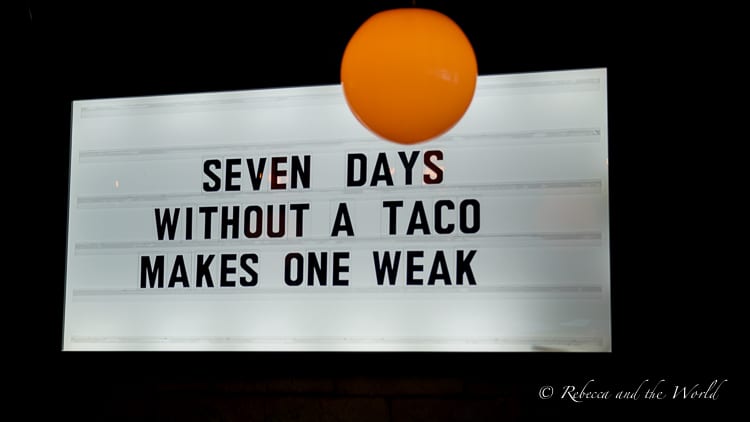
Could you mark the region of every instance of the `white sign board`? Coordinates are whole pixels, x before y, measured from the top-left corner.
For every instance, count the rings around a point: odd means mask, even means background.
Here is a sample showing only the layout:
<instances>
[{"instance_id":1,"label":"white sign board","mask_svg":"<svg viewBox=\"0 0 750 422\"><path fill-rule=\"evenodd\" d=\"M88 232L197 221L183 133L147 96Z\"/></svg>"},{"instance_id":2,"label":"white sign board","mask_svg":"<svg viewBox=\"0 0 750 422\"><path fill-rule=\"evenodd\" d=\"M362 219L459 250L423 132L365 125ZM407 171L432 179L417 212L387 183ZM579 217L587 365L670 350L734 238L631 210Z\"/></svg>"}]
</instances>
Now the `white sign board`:
<instances>
[{"instance_id":1,"label":"white sign board","mask_svg":"<svg viewBox=\"0 0 750 422\"><path fill-rule=\"evenodd\" d=\"M606 69L480 76L473 102L462 120L442 138L408 147L378 139L358 123L347 107L340 85L214 93L77 101L73 103L64 338L63 350L435 351L610 351L610 321Z\"/></svg>"}]
</instances>

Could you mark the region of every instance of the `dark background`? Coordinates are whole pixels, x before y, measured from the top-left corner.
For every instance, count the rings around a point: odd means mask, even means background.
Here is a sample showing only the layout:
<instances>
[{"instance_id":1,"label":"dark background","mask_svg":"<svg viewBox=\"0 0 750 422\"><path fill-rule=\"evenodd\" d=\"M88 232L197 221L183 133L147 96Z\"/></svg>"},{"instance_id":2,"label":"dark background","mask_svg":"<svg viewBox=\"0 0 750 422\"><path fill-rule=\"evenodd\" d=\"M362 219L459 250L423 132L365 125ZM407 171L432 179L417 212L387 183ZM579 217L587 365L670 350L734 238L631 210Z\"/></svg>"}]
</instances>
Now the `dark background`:
<instances>
[{"instance_id":1,"label":"dark background","mask_svg":"<svg viewBox=\"0 0 750 422\"><path fill-rule=\"evenodd\" d=\"M367 1L333 2L296 1L157 5L120 2L48 5L30 1L12 3L3 66L10 110L5 147L5 184L11 188L3 205L11 254L5 259L6 311L6 371L19 376L11 405L31 416L51 415L97 420L495 420L626 416L653 419L682 414L723 419L744 385L738 374L740 289L746 284L740 250L732 241L740 239L743 191L732 183L740 180L741 156L736 145L746 143L730 98L741 98L742 81L732 60L743 52L732 45L739 35L734 10L673 9L631 4L621 6L453 1L417 1L419 6L444 12L463 29L475 49L480 75L600 67L608 69L613 352L608 354L426 353L61 353L71 101L78 99L237 90L339 83L339 65L346 43L359 25L375 12L410 5L408 1ZM645 379L706 386L714 379L728 379L716 401L613 401L576 404L537 398L540 386L580 385L593 378L601 388L620 389L636 386Z\"/></svg>"}]
</instances>

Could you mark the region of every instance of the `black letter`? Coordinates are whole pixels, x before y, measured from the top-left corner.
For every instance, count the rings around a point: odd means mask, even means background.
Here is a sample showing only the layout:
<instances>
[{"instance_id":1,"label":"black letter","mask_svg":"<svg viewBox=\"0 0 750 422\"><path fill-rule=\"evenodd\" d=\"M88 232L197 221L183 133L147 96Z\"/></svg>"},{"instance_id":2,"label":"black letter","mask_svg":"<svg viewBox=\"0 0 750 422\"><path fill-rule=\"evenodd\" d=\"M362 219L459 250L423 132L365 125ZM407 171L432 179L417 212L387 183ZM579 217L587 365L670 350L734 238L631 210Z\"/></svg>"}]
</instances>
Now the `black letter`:
<instances>
[{"instance_id":1,"label":"black letter","mask_svg":"<svg viewBox=\"0 0 750 422\"><path fill-rule=\"evenodd\" d=\"M300 211L295 214L295 230L296 228L295 235L297 237L303 237L303 210L310 210L310 205L306 203L294 203L290 205L290 214L296 211Z\"/></svg>"},{"instance_id":2,"label":"black letter","mask_svg":"<svg viewBox=\"0 0 750 422\"><path fill-rule=\"evenodd\" d=\"M285 177L287 173L286 169L280 169L278 168L280 164L285 164L287 161L287 157L271 157L271 190L286 189L286 182L278 182L279 177Z\"/></svg>"},{"instance_id":3,"label":"black letter","mask_svg":"<svg viewBox=\"0 0 750 422\"><path fill-rule=\"evenodd\" d=\"M429 225L426 221L427 220L424 208L421 200L417 200L415 203L410 220L408 225L406 235L413 235L416 228L417 229L421 229L424 234L430 234Z\"/></svg>"},{"instance_id":4,"label":"black letter","mask_svg":"<svg viewBox=\"0 0 750 422\"><path fill-rule=\"evenodd\" d=\"M146 288L148 279L148 287L152 288L156 287L163 288L164 274L163 268L164 266L164 255L160 255L155 257L155 259L153 267L149 256L141 256L141 267L140 288Z\"/></svg>"},{"instance_id":5,"label":"black letter","mask_svg":"<svg viewBox=\"0 0 750 422\"><path fill-rule=\"evenodd\" d=\"M478 232L480 225L480 206L479 202L475 199L468 199L461 202L460 205L459 219L460 229L462 233L472 234ZM472 225L470 228L467 224L466 211L469 206L471 206L473 212L472 217Z\"/></svg>"},{"instance_id":6,"label":"black letter","mask_svg":"<svg viewBox=\"0 0 750 422\"><path fill-rule=\"evenodd\" d=\"M436 253L430 273L428 281L428 285L434 285L435 281L439 279L442 279L446 285L451 285L451 281L449 272L447 267L447 263L445 257L444 252L439 249Z\"/></svg>"},{"instance_id":7,"label":"black letter","mask_svg":"<svg viewBox=\"0 0 750 422\"><path fill-rule=\"evenodd\" d=\"M340 231L345 230L348 236L353 236L354 232L348 210L348 205L344 202L338 204L338 206L331 235L332 237L337 236Z\"/></svg>"},{"instance_id":8,"label":"black letter","mask_svg":"<svg viewBox=\"0 0 750 422\"><path fill-rule=\"evenodd\" d=\"M377 281L378 285L383 285L385 274L387 273L390 285L395 285L397 272L401 254L401 251L396 251L394 255L394 259L392 262L389 251L384 252L384 256L382 262L379 260L379 251L373 251L373 257Z\"/></svg>"},{"instance_id":9,"label":"black letter","mask_svg":"<svg viewBox=\"0 0 750 422\"><path fill-rule=\"evenodd\" d=\"M414 272L423 270L423 265L418 265L413 261L417 258L423 258L425 252L421 251L407 251L407 276L406 285L422 285L424 281L420 278L414 278Z\"/></svg>"},{"instance_id":10,"label":"black letter","mask_svg":"<svg viewBox=\"0 0 750 422\"><path fill-rule=\"evenodd\" d=\"M167 228L169 240L173 240L180 212L180 208L174 208L174 217L171 216L169 208L165 208L163 218L161 215L161 209L154 208L158 240L164 240L165 229Z\"/></svg>"},{"instance_id":11,"label":"black letter","mask_svg":"<svg viewBox=\"0 0 750 422\"><path fill-rule=\"evenodd\" d=\"M204 161L204 174L209 177L213 183L203 182L203 190L207 192L215 192L220 190L220 177L212 171L212 167L221 168L221 161L217 159L212 159Z\"/></svg>"},{"instance_id":12,"label":"black letter","mask_svg":"<svg viewBox=\"0 0 750 422\"><path fill-rule=\"evenodd\" d=\"M443 180L443 170L436 164L432 160L433 156L439 160L443 160L443 152L439 150L431 150L424 153L424 165L429 168L432 172L423 175L423 179L425 184L440 184Z\"/></svg>"},{"instance_id":13,"label":"black letter","mask_svg":"<svg viewBox=\"0 0 750 422\"><path fill-rule=\"evenodd\" d=\"M310 164L310 155L303 155L304 165L300 163L300 160L298 156L292 156L291 171L292 175L291 184L291 188L297 188L297 180L299 179L303 188L309 188L310 182L310 174L309 170Z\"/></svg>"},{"instance_id":14,"label":"black letter","mask_svg":"<svg viewBox=\"0 0 750 422\"><path fill-rule=\"evenodd\" d=\"M196 278L196 287L202 287L202 282L205 277L206 281L206 287L210 287L213 288L214 286L211 275L210 268L214 255L207 255L208 259L204 260L204 255L201 254L197 255Z\"/></svg>"},{"instance_id":15,"label":"black letter","mask_svg":"<svg viewBox=\"0 0 750 422\"><path fill-rule=\"evenodd\" d=\"M298 286L302 283L303 279L303 256L299 253L290 253L286 255L285 260L284 276L285 282L288 286ZM296 261L296 278L292 278L292 260Z\"/></svg>"},{"instance_id":16,"label":"black letter","mask_svg":"<svg viewBox=\"0 0 750 422\"><path fill-rule=\"evenodd\" d=\"M251 261L252 263L257 264L258 262L258 255L253 253L249 254L245 254L241 255L240 262L240 266L250 277L249 281L245 276L240 276L240 285L244 287L249 287L257 285L257 272L249 265L247 261Z\"/></svg>"},{"instance_id":17,"label":"black letter","mask_svg":"<svg viewBox=\"0 0 750 422\"><path fill-rule=\"evenodd\" d=\"M191 207L187 207L186 209L185 228L185 240L191 240L192 238L193 213L193 208Z\"/></svg>"},{"instance_id":18,"label":"black letter","mask_svg":"<svg viewBox=\"0 0 750 422\"><path fill-rule=\"evenodd\" d=\"M315 252L308 252L308 280L307 284L310 286L314 285L313 279L317 277L320 282L320 285L325 286L327 279L327 252L321 252L321 259L319 263Z\"/></svg>"},{"instance_id":19,"label":"black letter","mask_svg":"<svg viewBox=\"0 0 750 422\"><path fill-rule=\"evenodd\" d=\"M268 238L276 238L283 237L285 234L286 223L285 222L286 207L283 203L279 205L279 226L278 231L274 232L273 227L273 205L269 204L267 207L268 209L267 213L268 215L267 228Z\"/></svg>"},{"instance_id":20,"label":"black letter","mask_svg":"<svg viewBox=\"0 0 750 422\"><path fill-rule=\"evenodd\" d=\"M449 200L439 200L435 202L434 209L435 214L434 217L435 225L435 229L436 233L441 234L448 234L453 232L454 228L454 224L450 223L444 227L442 224L442 212L441 208L444 207L448 209L453 210L455 207L453 202Z\"/></svg>"},{"instance_id":21,"label":"black letter","mask_svg":"<svg viewBox=\"0 0 750 422\"><path fill-rule=\"evenodd\" d=\"M246 162L250 177L253 190L256 191L260 189L260 186L266 161L265 157L259 158L258 169L255 169L253 160L252 158L246 159Z\"/></svg>"},{"instance_id":22,"label":"black letter","mask_svg":"<svg viewBox=\"0 0 750 422\"><path fill-rule=\"evenodd\" d=\"M241 159L237 158L230 159L226 159L226 163L227 167L226 169L225 190L228 191L240 191L240 185L236 185L233 183L233 179L240 178L242 173L238 171L233 171L233 167L241 164Z\"/></svg>"},{"instance_id":23,"label":"black letter","mask_svg":"<svg viewBox=\"0 0 750 422\"><path fill-rule=\"evenodd\" d=\"M383 201L383 208L389 208L390 212L389 213L389 235L395 235L396 233L397 223L396 219L397 213L397 208L402 207L403 205L403 201Z\"/></svg>"},{"instance_id":24,"label":"black letter","mask_svg":"<svg viewBox=\"0 0 750 422\"><path fill-rule=\"evenodd\" d=\"M235 287L235 280L228 280L228 274L236 274L236 268L229 266L230 262L236 260L236 254L221 254L221 270L220 287Z\"/></svg>"},{"instance_id":25,"label":"black letter","mask_svg":"<svg viewBox=\"0 0 750 422\"><path fill-rule=\"evenodd\" d=\"M349 267L341 264L341 260L345 259L349 259L349 252L333 252L333 277L332 286L348 286L348 279L341 279L340 276L342 272L345 273L349 271Z\"/></svg>"},{"instance_id":26,"label":"black letter","mask_svg":"<svg viewBox=\"0 0 750 422\"><path fill-rule=\"evenodd\" d=\"M189 284L187 275L187 271L185 266L184 259L182 255L177 255L175 260L168 285L168 288L173 288L176 282L182 283L183 287L189 287Z\"/></svg>"},{"instance_id":27,"label":"black letter","mask_svg":"<svg viewBox=\"0 0 750 422\"><path fill-rule=\"evenodd\" d=\"M412 185L412 171L418 157L420 151L413 151L410 158L407 158L405 152L400 152L398 153L405 170L405 185Z\"/></svg>"},{"instance_id":28,"label":"black letter","mask_svg":"<svg viewBox=\"0 0 750 422\"><path fill-rule=\"evenodd\" d=\"M204 239L211 239L211 214L218 212L218 207L214 206L207 206L205 207L199 207L199 213L204 214Z\"/></svg>"},{"instance_id":29,"label":"black letter","mask_svg":"<svg viewBox=\"0 0 750 422\"><path fill-rule=\"evenodd\" d=\"M227 206L222 206L221 221L221 239L227 239L227 230L229 226L231 226L232 232L232 239L237 239L239 236L239 220L240 206L232 206L231 210L232 210L231 216L228 215L229 207Z\"/></svg>"},{"instance_id":30,"label":"black letter","mask_svg":"<svg viewBox=\"0 0 750 422\"><path fill-rule=\"evenodd\" d=\"M244 229L244 233L247 238L256 238L261 236L262 232L263 219L263 215L262 208L256 205L252 205L245 208L244 216L245 224ZM252 214L256 214L255 224L255 228L253 231L251 223L252 219Z\"/></svg>"},{"instance_id":31,"label":"black letter","mask_svg":"<svg viewBox=\"0 0 750 422\"><path fill-rule=\"evenodd\" d=\"M374 167L371 181L370 186L376 186L380 180L385 180L387 186L393 186L393 181L388 164L387 157L385 152L380 152L378 156L375 167Z\"/></svg>"},{"instance_id":32,"label":"black letter","mask_svg":"<svg viewBox=\"0 0 750 422\"><path fill-rule=\"evenodd\" d=\"M466 275L468 279L469 285L476 285L475 279L473 273L471 266L471 262L477 250L471 250L468 255L464 258L464 250L457 250L456 267L456 271L457 285L462 285L464 275Z\"/></svg>"},{"instance_id":33,"label":"black letter","mask_svg":"<svg viewBox=\"0 0 750 422\"><path fill-rule=\"evenodd\" d=\"M359 153L352 154L347 154L347 187L351 187L362 186L366 183L366 174L367 158L365 154ZM359 178L355 178L354 170L354 166L355 162L360 162L359 173Z\"/></svg>"}]
</instances>

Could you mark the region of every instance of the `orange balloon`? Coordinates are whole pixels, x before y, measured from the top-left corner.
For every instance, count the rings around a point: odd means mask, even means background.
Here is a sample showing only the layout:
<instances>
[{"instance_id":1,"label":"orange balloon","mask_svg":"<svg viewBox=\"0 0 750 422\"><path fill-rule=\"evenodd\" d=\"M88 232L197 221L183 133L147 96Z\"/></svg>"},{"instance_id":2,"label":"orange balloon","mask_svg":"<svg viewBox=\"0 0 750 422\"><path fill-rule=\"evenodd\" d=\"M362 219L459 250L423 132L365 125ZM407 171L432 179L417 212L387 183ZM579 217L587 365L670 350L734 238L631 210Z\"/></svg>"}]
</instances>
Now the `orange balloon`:
<instances>
[{"instance_id":1,"label":"orange balloon","mask_svg":"<svg viewBox=\"0 0 750 422\"><path fill-rule=\"evenodd\" d=\"M461 119L473 99L477 77L477 63L471 44L459 26L447 16L432 10L416 8L403 8L379 12L364 22L351 38L344 52L341 67L341 82L348 106L359 121L373 133L388 140L404 144L411 144L432 139L445 133Z\"/></svg>"}]
</instances>

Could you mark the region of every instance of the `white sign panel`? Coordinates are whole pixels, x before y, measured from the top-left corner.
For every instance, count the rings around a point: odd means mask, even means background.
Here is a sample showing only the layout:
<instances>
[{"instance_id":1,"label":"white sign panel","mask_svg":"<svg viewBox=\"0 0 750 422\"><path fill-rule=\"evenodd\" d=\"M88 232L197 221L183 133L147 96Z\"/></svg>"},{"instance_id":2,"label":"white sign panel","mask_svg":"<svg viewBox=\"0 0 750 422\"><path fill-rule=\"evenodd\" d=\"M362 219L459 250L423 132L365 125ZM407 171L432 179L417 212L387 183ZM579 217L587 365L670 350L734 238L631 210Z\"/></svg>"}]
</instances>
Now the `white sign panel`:
<instances>
[{"instance_id":1,"label":"white sign panel","mask_svg":"<svg viewBox=\"0 0 750 422\"><path fill-rule=\"evenodd\" d=\"M606 70L582 70L479 77L475 97L463 119L448 133L434 141L408 146L380 140L358 123L347 107L340 85L217 93L77 101L73 102L64 342L64 350L441 351L610 351L610 322Z\"/></svg>"}]
</instances>

